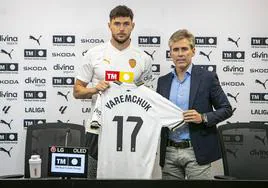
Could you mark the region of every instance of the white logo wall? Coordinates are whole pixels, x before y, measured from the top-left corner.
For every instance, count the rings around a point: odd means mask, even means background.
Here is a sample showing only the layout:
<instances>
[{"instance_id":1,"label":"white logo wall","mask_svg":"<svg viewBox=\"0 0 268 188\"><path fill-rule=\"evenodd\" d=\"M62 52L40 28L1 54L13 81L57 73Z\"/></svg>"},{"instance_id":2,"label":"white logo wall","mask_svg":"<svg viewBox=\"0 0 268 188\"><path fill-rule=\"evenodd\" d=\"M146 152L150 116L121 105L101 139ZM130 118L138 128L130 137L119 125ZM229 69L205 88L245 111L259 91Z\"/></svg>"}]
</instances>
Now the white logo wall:
<instances>
[{"instance_id":1,"label":"white logo wall","mask_svg":"<svg viewBox=\"0 0 268 188\"><path fill-rule=\"evenodd\" d=\"M104 42L111 38L107 25L109 12L117 3L104 2L104 7L97 3L78 1L72 3L61 0L48 5L45 1L37 4L32 1L17 2L4 1L0 14L1 27L0 34L0 161L0 175L24 173L24 164L25 132L28 125L44 122L53 122L57 121L83 124L90 112L90 100L75 100L72 95L72 87L74 82L75 72L84 54L89 48ZM168 39L172 32L180 28L187 28L195 34L197 48L194 63L207 69L218 73L220 82L234 109L234 114L227 122L268 121L268 79L267 75L268 55L268 41L267 28L260 23L265 23L264 19L268 14L264 9L268 5L257 6L259 1L254 3L256 13L261 12L266 15L261 17L257 14L251 14L252 8L251 1L234 1L228 0L223 2L220 7L210 0L203 4L197 2L195 6L190 2L186 2L182 5L175 1L171 1L159 4L151 0L144 2L140 0L134 3L126 3L134 10L136 26L132 35L132 40L134 44L141 47L153 59L154 83L151 87L155 89L157 78L170 71L172 63L169 56ZM235 18L231 12L237 10ZM181 10L190 10L185 12ZM229 14L225 13L229 10Z\"/></svg>"}]
</instances>

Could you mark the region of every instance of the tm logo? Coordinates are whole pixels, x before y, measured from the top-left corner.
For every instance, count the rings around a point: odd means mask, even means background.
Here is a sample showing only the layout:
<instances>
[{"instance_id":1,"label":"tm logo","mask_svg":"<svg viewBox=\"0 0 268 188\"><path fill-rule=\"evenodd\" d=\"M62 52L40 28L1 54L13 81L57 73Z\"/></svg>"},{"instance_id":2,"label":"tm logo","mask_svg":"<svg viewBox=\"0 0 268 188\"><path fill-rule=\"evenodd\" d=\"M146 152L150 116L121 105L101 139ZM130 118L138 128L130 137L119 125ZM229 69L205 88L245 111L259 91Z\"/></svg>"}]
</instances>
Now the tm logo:
<instances>
[{"instance_id":1,"label":"tm logo","mask_svg":"<svg viewBox=\"0 0 268 188\"><path fill-rule=\"evenodd\" d=\"M204 56L207 57L207 58L210 62L210 57L209 57L212 52L211 50L207 55L205 52L201 51L200 52L199 54Z\"/></svg>"},{"instance_id":2,"label":"tm logo","mask_svg":"<svg viewBox=\"0 0 268 188\"><path fill-rule=\"evenodd\" d=\"M59 110L61 113L62 114L64 114L66 109L67 109L67 106L61 106Z\"/></svg>"},{"instance_id":3,"label":"tm logo","mask_svg":"<svg viewBox=\"0 0 268 188\"><path fill-rule=\"evenodd\" d=\"M63 92L58 91L57 94L58 95L63 96L66 100L67 102L68 100L67 95L71 92L69 91L65 94L61 93Z\"/></svg>"},{"instance_id":4,"label":"tm logo","mask_svg":"<svg viewBox=\"0 0 268 188\"><path fill-rule=\"evenodd\" d=\"M38 44L39 45L40 45L40 41L39 41L42 36L41 34L38 38L33 37L35 36L30 35L29 38L30 39L35 40Z\"/></svg>"},{"instance_id":5,"label":"tm logo","mask_svg":"<svg viewBox=\"0 0 268 188\"><path fill-rule=\"evenodd\" d=\"M12 59L11 53L14 51L13 49L9 52L5 51L7 50L1 49L1 51L0 52L5 54L9 56L10 59Z\"/></svg>"},{"instance_id":6,"label":"tm logo","mask_svg":"<svg viewBox=\"0 0 268 188\"><path fill-rule=\"evenodd\" d=\"M227 93L227 96L232 98L237 102L235 103L239 102L237 100L237 96L240 94L238 93L235 95L230 94L232 93Z\"/></svg>"},{"instance_id":7,"label":"tm logo","mask_svg":"<svg viewBox=\"0 0 268 188\"><path fill-rule=\"evenodd\" d=\"M2 111L6 114L7 114L11 106L4 106L2 109Z\"/></svg>"},{"instance_id":8,"label":"tm logo","mask_svg":"<svg viewBox=\"0 0 268 188\"><path fill-rule=\"evenodd\" d=\"M238 42L240 40L240 36L237 40L235 40L229 37L227 40L228 41L232 42L233 43L238 47L239 47Z\"/></svg>"},{"instance_id":9,"label":"tm logo","mask_svg":"<svg viewBox=\"0 0 268 188\"><path fill-rule=\"evenodd\" d=\"M255 83L261 84L266 90L266 83L268 80L267 78L264 82L263 82L257 79L256 78Z\"/></svg>"},{"instance_id":10,"label":"tm logo","mask_svg":"<svg viewBox=\"0 0 268 188\"><path fill-rule=\"evenodd\" d=\"M13 147L9 147L11 148L8 150L2 147L0 147L0 151L2 151L8 154L10 158L11 156L10 152Z\"/></svg>"},{"instance_id":11,"label":"tm logo","mask_svg":"<svg viewBox=\"0 0 268 188\"><path fill-rule=\"evenodd\" d=\"M10 130L11 128L11 122L14 120L12 119L9 123L4 120L3 121L1 118L0 123L7 125L9 128Z\"/></svg>"}]
</instances>

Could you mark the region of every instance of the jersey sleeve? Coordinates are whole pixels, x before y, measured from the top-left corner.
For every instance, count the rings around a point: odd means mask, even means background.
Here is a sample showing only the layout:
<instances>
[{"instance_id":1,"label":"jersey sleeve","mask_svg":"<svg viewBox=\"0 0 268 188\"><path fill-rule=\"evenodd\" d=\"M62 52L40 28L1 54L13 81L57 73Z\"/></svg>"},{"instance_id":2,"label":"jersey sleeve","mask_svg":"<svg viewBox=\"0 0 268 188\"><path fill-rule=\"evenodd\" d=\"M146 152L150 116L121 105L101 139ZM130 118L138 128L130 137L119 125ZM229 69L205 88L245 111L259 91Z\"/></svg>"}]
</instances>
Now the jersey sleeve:
<instances>
[{"instance_id":1,"label":"jersey sleeve","mask_svg":"<svg viewBox=\"0 0 268 188\"><path fill-rule=\"evenodd\" d=\"M178 128L184 124L183 115L183 110L164 97L159 94L158 93L147 88L145 88L146 91L144 92L148 93L149 96L151 96L151 99L154 100L153 103L155 106L157 110L156 115L154 116L158 117L160 122L159 122L163 127L167 127L172 130L174 130Z\"/></svg>"},{"instance_id":2,"label":"jersey sleeve","mask_svg":"<svg viewBox=\"0 0 268 188\"><path fill-rule=\"evenodd\" d=\"M140 81L141 80L144 84L144 85L150 88L150 87L152 84L152 61L150 57L146 54L142 54L144 55L144 69L142 73Z\"/></svg>"},{"instance_id":3,"label":"jersey sleeve","mask_svg":"<svg viewBox=\"0 0 268 188\"><path fill-rule=\"evenodd\" d=\"M78 79L84 82L87 82L88 83L92 81L93 73L93 68L91 58L91 53L89 52L87 52L85 56L82 59L81 63L78 68L77 70L77 74L76 79Z\"/></svg>"}]
</instances>

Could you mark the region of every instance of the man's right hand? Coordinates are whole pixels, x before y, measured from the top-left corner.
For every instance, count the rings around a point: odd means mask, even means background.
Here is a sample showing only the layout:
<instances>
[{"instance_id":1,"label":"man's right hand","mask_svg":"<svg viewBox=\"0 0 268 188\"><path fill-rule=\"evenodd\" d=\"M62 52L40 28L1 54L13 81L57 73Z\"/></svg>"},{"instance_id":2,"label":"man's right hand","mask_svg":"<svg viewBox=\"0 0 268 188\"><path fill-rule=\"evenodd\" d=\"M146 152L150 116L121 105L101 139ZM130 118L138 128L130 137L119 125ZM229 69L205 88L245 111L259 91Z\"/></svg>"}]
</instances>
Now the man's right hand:
<instances>
[{"instance_id":1,"label":"man's right hand","mask_svg":"<svg viewBox=\"0 0 268 188\"><path fill-rule=\"evenodd\" d=\"M103 80L101 81L95 86L96 92L97 93L100 91L105 91L108 87L109 89L110 85L108 81Z\"/></svg>"}]
</instances>

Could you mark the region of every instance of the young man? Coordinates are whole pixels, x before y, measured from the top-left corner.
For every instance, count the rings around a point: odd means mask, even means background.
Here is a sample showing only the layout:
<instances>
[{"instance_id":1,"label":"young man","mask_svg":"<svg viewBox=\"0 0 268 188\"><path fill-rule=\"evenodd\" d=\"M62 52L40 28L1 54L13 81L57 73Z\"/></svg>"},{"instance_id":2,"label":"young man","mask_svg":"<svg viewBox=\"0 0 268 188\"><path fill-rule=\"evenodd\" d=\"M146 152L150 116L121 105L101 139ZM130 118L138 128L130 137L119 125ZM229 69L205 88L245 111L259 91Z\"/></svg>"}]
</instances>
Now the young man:
<instances>
[{"instance_id":1,"label":"young man","mask_svg":"<svg viewBox=\"0 0 268 188\"><path fill-rule=\"evenodd\" d=\"M141 49L134 47L131 43L131 33L134 28L135 24L133 21L133 13L131 9L123 5L119 5L111 10L110 15L110 22L107 24L111 32L111 40L103 44L95 47L89 50L85 56L85 60L79 68L74 87L73 92L74 97L78 99L88 99L92 98L92 109L93 109L96 101L97 93L105 90L109 88L109 81L113 80L113 79L125 82L135 82L142 81L148 84L152 76L151 65L152 63L150 57L144 53ZM90 178L96 177L97 156L98 142L97 144L98 136L98 129L94 130L87 124L87 142L86 144L89 148L91 157L89 170ZM90 123L91 114L88 121ZM88 86L90 82L92 86ZM94 171L92 174L92 168Z\"/></svg>"},{"instance_id":2,"label":"young man","mask_svg":"<svg viewBox=\"0 0 268 188\"><path fill-rule=\"evenodd\" d=\"M217 129L216 124L229 118L232 114L232 108L225 94L220 85L217 74L198 67L192 64L192 58L195 54L195 39L192 33L185 29L174 32L169 40L170 53L175 67L171 72L159 78L157 85L157 92L171 101L185 111L183 114L186 124L172 133L163 127L161 134L160 157L160 166L162 166L162 175L163 179L211 179L210 171L211 167L210 163L221 158L219 144L217 137Z\"/></svg>"}]
</instances>

